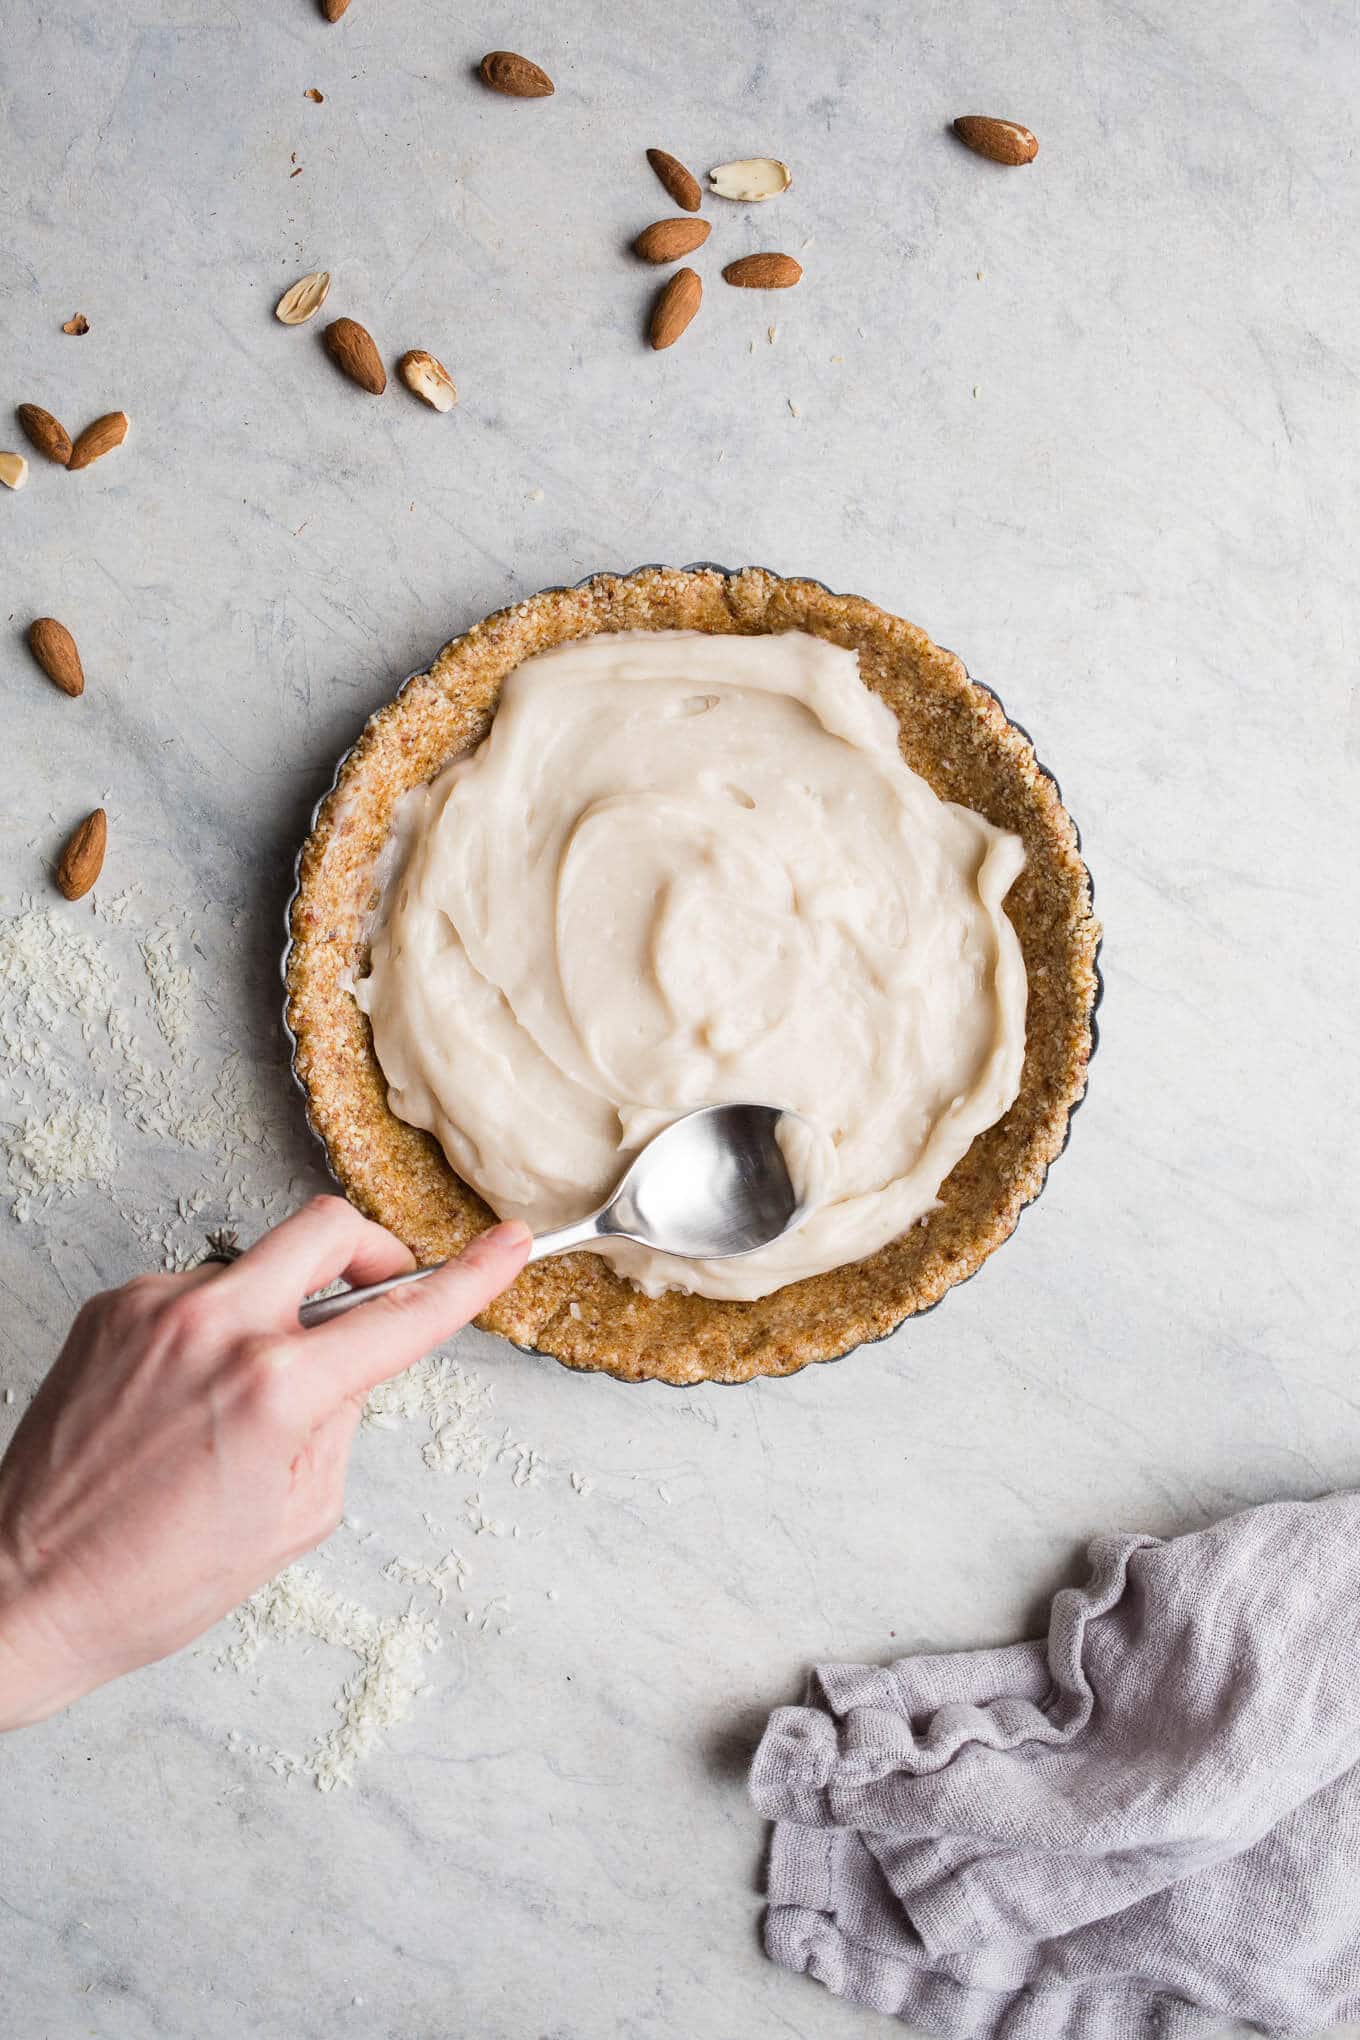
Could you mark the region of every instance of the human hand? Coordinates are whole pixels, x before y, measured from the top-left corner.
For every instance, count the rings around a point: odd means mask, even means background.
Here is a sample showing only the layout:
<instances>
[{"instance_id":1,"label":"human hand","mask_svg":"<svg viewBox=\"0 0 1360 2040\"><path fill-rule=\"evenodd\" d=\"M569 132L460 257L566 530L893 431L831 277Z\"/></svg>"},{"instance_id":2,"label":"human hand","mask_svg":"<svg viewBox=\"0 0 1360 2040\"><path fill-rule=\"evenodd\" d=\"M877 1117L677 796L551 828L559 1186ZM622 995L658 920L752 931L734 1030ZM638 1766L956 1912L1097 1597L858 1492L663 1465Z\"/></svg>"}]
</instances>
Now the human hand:
<instances>
[{"instance_id":1,"label":"human hand","mask_svg":"<svg viewBox=\"0 0 1360 2040\"><path fill-rule=\"evenodd\" d=\"M181 1648L291 1561L326 1538L341 1521L348 1457L367 1394L462 1326L515 1278L525 1261L530 1231L516 1222L485 1233L448 1267L312 1330L301 1329L296 1312L304 1297L341 1276L355 1285L380 1281L415 1265L404 1245L337 1197L317 1197L226 1268L203 1267L179 1276L144 1276L86 1303L0 1464L0 1730L36 1721L98 1685Z\"/></svg>"}]
</instances>

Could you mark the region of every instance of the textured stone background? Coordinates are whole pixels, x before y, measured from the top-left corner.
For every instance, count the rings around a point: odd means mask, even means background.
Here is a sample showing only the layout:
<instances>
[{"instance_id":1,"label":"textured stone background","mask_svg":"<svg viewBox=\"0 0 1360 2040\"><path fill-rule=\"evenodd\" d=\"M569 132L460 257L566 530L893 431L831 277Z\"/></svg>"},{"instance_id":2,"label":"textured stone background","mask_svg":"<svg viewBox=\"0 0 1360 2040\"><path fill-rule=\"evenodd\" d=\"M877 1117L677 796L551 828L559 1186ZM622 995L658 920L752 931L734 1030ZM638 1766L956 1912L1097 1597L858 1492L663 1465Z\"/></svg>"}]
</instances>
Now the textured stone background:
<instances>
[{"instance_id":1,"label":"textured stone background","mask_svg":"<svg viewBox=\"0 0 1360 2040\"><path fill-rule=\"evenodd\" d=\"M1106 928L1104 1038L1088 1102L1044 1200L975 1283L886 1345L788 1383L678 1394L577 1379L472 1335L458 1349L551 1470L522 1492L499 1461L479 1485L507 1535L473 1537L464 1502L477 1481L424 1468L419 1429L364 1435L352 1503L374 1538L340 1532L317 1571L381 1611L404 1604L380 1564L457 1545L474 1561L471 1626L451 1600L431 1691L345 1795L278 1779L225 1737L301 1748L330 1725L344 1654L278 1645L243 1679L190 1652L5 1745L0 1845L6 2031L27 2036L616 2040L872 2034L882 2026L764 1964L755 1935L760 1834L739 1782L753 1727L818 1658L970 1644L1024 1631L1097 1529L1187 1527L1244 1502L1355 1481L1357 372L1356 60L1350 9L1321 0L1080 8L951 0L904 8L561 3L548 13L361 0L331 29L307 0L208 6L205 0L9 0L0 23L0 347L8 390L77 424L118 404L134 421L128 446L82 476L43 467L0 508L4 912L38 899L65 828L104 794L111 816L106 898L137 886L118 925L72 908L124 986L163 1128L59 1013L41 1023L65 1091L109 1106L115 1170L22 1224L0 1218L0 1440L18 1417L81 1295L187 1247L226 1211L249 1229L322 1180L283 1067L275 974L289 867L311 806L365 716L452 632L511 597L600 568L705 557L809 573L911 615L998 689L1060 777L1084 832ZM794 164L794 189L763 211L712 204L701 318L668 355L639 344L652 284L624 248L667 205L641 155L656 142L696 166L768 149ZM272 321L281 288L317 265L389 356L423 344L448 361L462 401L441 420L396 389L376 404L337 379L315 334ZM1002 173L956 147L944 123L967 109L1016 115L1042 137L1033 168ZM81 640L90 687L73 705L32 670L19 633L46 610ZM546 105L495 100L471 76L483 49L509 43L542 60L559 84ZM768 301L720 285L722 261L765 244L801 255L806 283ZM186 1032L158 1032L139 944L189 972ZM174 1134L228 1072L231 1136ZM38 1095L30 1071L0 1108L12 1136Z\"/></svg>"}]
</instances>

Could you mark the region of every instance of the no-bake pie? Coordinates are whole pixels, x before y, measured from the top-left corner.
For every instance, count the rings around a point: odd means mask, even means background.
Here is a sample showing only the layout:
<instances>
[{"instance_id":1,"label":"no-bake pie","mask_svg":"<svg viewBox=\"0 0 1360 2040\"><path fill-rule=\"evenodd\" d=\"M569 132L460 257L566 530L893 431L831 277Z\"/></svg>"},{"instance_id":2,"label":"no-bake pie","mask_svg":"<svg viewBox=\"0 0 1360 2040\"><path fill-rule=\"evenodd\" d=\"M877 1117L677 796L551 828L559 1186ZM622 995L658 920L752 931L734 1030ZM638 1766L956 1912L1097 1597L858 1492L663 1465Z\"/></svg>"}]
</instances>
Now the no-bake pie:
<instances>
[{"instance_id":1,"label":"no-bake pie","mask_svg":"<svg viewBox=\"0 0 1360 2040\"><path fill-rule=\"evenodd\" d=\"M786 1373L882 1335L971 1273L1008 1234L1062 1145L1091 1052L1098 932L1074 828L1027 738L949 652L870 603L760 571L650 568L542 594L479 623L372 719L321 806L301 859L287 972L296 1071L335 1174L356 1204L403 1237L423 1263L452 1254L496 1212L547 1227L577 1216L609 1188L630 1153L670 1118L698 1104L745 1097L798 1109L819 1129L818 1203L800 1231L751 1258L706 1264L670 1260L624 1243L535 1265L485 1315L487 1327L578 1367L680 1383Z\"/></svg>"}]
</instances>

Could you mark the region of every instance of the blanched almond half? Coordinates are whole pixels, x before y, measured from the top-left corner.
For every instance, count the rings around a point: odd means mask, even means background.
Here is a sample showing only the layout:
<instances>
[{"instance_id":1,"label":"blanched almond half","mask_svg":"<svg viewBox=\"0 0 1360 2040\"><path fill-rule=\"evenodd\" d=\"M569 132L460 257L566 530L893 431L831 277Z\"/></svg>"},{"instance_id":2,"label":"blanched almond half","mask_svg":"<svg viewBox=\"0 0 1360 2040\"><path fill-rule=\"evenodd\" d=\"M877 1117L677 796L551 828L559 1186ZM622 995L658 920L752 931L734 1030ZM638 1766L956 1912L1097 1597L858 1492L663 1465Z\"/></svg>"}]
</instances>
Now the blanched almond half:
<instances>
[{"instance_id":1,"label":"blanched almond half","mask_svg":"<svg viewBox=\"0 0 1360 2040\"><path fill-rule=\"evenodd\" d=\"M450 412L457 400L457 393L452 378L439 360L425 350L412 350L401 356L397 370L409 390L432 408L441 413Z\"/></svg>"},{"instance_id":2,"label":"blanched almond half","mask_svg":"<svg viewBox=\"0 0 1360 2040\"><path fill-rule=\"evenodd\" d=\"M12 490L18 490L26 484L28 477L29 465L25 456L14 451L2 451L0 455L0 483Z\"/></svg>"},{"instance_id":3,"label":"blanched almond half","mask_svg":"<svg viewBox=\"0 0 1360 2040\"><path fill-rule=\"evenodd\" d=\"M312 272L301 278L283 294L275 309L275 317L287 325L299 325L311 319L324 303L328 294L331 280L329 271Z\"/></svg>"},{"instance_id":4,"label":"blanched almond half","mask_svg":"<svg viewBox=\"0 0 1360 2040\"><path fill-rule=\"evenodd\" d=\"M759 202L780 194L790 186L792 179L788 166L777 159L758 158L741 160L718 166L709 172L710 185L717 195L740 202Z\"/></svg>"}]
</instances>

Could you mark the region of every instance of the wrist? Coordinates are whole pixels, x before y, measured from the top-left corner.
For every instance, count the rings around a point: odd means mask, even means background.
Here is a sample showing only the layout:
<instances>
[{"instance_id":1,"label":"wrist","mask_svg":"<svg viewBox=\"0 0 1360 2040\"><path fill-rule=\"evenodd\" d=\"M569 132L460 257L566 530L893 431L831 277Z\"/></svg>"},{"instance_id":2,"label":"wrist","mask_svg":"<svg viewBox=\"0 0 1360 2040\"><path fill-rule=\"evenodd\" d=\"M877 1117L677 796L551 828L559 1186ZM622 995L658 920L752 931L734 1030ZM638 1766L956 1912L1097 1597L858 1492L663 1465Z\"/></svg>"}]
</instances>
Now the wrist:
<instances>
[{"instance_id":1,"label":"wrist","mask_svg":"<svg viewBox=\"0 0 1360 2040\"><path fill-rule=\"evenodd\" d=\"M81 1679L67 1651L61 1647L49 1620L43 1615L41 1590L25 1584L17 1569L0 1552L0 1732L34 1724L61 1709L86 1691L88 1682Z\"/></svg>"}]
</instances>

